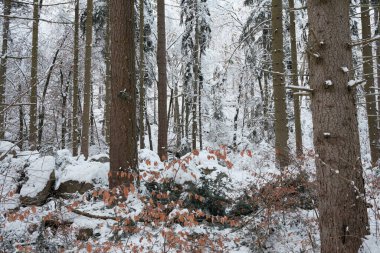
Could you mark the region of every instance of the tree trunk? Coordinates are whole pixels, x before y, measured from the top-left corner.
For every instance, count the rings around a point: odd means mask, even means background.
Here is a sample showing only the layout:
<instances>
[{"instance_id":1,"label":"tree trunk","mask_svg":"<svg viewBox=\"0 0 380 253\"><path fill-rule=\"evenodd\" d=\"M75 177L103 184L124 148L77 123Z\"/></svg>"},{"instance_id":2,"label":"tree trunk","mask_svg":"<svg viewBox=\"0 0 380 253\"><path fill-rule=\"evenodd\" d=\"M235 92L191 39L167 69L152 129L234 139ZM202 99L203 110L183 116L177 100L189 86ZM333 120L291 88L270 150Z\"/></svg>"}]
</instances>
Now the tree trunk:
<instances>
[{"instance_id":1,"label":"tree trunk","mask_svg":"<svg viewBox=\"0 0 380 253\"><path fill-rule=\"evenodd\" d=\"M178 150L180 146L182 137L181 136L181 128L180 123L181 125L180 118L179 100L178 95L178 83L176 83L174 89L174 132L176 135L176 142L175 151L179 151Z\"/></svg>"},{"instance_id":2,"label":"tree trunk","mask_svg":"<svg viewBox=\"0 0 380 253\"><path fill-rule=\"evenodd\" d=\"M202 122L202 98L203 80L203 76L201 73L201 60L202 58L200 54L199 59L199 67L200 71L198 93L198 118L199 130L198 128L199 136L200 150L204 149L203 148L203 136L202 129L203 131Z\"/></svg>"},{"instance_id":3,"label":"tree trunk","mask_svg":"<svg viewBox=\"0 0 380 253\"><path fill-rule=\"evenodd\" d=\"M139 130L140 149L144 149L145 147L145 136L144 117L145 95L144 79L145 77L145 68L144 41L144 1L140 0L139 5L139 18L140 16L139 29L140 30L139 39L140 60L139 73L139 91L140 89L139 96L140 94L139 101Z\"/></svg>"},{"instance_id":4,"label":"tree trunk","mask_svg":"<svg viewBox=\"0 0 380 253\"><path fill-rule=\"evenodd\" d=\"M296 26L295 11L291 10L294 8L294 0L289 0L290 18L290 27L291 51L292 73L292 86L299 86L298 77L298 68L297 49L296 30ZM297 157L301 157L303 153L302 134L301 122L300 109L300 103L299 96L293 96L294 107L295 129L296 153Z\"/></svg>"},{"instance_id":5,"label":"tree trunk","mask_svg":"<svg viewBox=\"0 0 380 253\"><path fill-rule=\"evenodd\" d=\"M237 136L238 120L240 109L240 104L242 92L243 80L243 76L241 76L241 79L238 85L238 92L237 103L235 111L234 122L234 127L233 144L233 149L235 153L237 150Z\"/></svg>"},{"instance_id":6,"label":"tree trunk","mask_svg":"<svg viewBox=\"0 0 380 253\"><path fill-rule=\"evenodd\" d=\"M380 68L378 67L380 64L380 42L378 39L376 42L376 56L375 61L376 71L377 76L376 78L377 84L377 88L380 89ZM379 36L380 32L380 24L379 20L380 12L380 5L379 7L380 1L378 0L376 0L374 3L375 7L374 9L376 25L375 36ZM378 110L376 115L378 116L376 117L378 121L379 124L380 117L379 113L380 107L380 96L376 96L375 98L377 102L377 106Z\"/></svg>"},{"instance_id":7,"label":"tree trunk","mask_svg":"<svg viewBox=\"0 0 380 253\"><path fill-rule=\"evenodd\" d=\"M273 87L275 114L275 138L276 160L277 164L282 168L289 165L289 153L287 144L288 138L288 126L286 106L286 99L283 61L284 57L283 46L283 38L282 15L282 0L272 0L272 55Z\"/></svg>"},{"instance_id":8,"label":"tree trunk","mask_svg":"<svg viewBox=\"0 0 380 253\"><path fill-rule=\"evenodd\" d=\"M148 134L149 142L149 146L151 151L154 151L153 146L153 142L152 137L151 128L148 115L147 112L147 108L145 103L145 110L144 108L145 112L144 110L145 115L146 123Z\"/></svg>"},{"instance_id":9,"label":"tree trunk","mask_svg":"<svg viewBox=\"0 0 380 253\"><path fill-rule=\"evenodd\" d=\"M20 105L19 108L19 124L18 143L19 143L18 146L20 149L21 150L23 149L24 137L24 110L23 105ZM18 91L20 95L22 92L22 88L21 81L18 85Z\"/></svg>"},{"instance_id":10,"label":"tree trunk","mask_svg":"<svg viewBox=\"0 0 380 253\"><path fill-rule=\"evenodd\" d=\"M310 35L309 50L314 53L309 56L310 78L310 85L314 92L311 98L311 103L314 137L314 143L316 154L317 180L319 189L318 203L321 246L321 253L339 252L350 253L357 253L362 243L362 239L367 233L368 219L365 201L363 170L361 165L359 139L355 100L356 90L348 87L349 75L343 71L341 67L348 67L352 65L352 50L347 46L350 42L349 15L349 8L350 0L342 0L340 1L308 1L308 10ZM329 79L333 85L327 87L325 84Z\"/></svg>"},{"instance_id":11,"label":"tree trunk","mask_svg":"<svg viewBox=\"0 0 380 253\"><path fill-rule=\"evenodd\" d=\"M39 22L39 5L38 0L33 0L33 18L32 41L32 48L31 71L31 78L30 87L31 91L30 96L30 104L31 102L29 116L30 117L29 124L29 147L32 151L37 149L37 135L38 137L37 128L37 97L38 75L37 77L38 71L38 44Z\"/></svg>"},{"instance_id":12,"label":"tree trunk","mask_svg":"<svg viewBox=\"0 0 380 253\"><path fill-rule=\"evenodd\" d=\"M90 108L90 146L95 145L95 120L93 111L94 105L94 97L93 86L91 86L91 91Z\"/></svg>"},{"instance_id":13,"label":"tree trunk","mask_svg":"<svg viewBox=\"0 0 380 253\"><path fill-rule=\"evenodd\" d=\"M4 9L3 11L4 17L3 21L2 42L1 56L0 65L0 140L4 139L5 131L5 121L4 114L3 109L4 111L4 105L3 107L4 102L6 82L7 60L8 48L9 32L10 20L8 16L10 15L11 11L11 0L5 0L3 1L4 5Z\"/></svg>"},{"instance_id":14,"label":"tree trunk","mask_svg":"<svg viewBox=\"0 0 380 253\"><path fill-rule=\"evenodd\" d=\"M165 0L157 0L157 28L158 32L157 53L158 75L158 139L158 155L162 161L167 160L167 135L168 130L167 107L167 78L166 67L167 63L166 56L166 48L165 13Z\"/></svg>"},{"instance_id":15,"label":"tree trunk","mask_svg":"<svg viewBox=\"0 0 380 253\"><path fill-rule=\"evenodd\" d=\"M110 43L110 18L109 1L107 1L106 33L105 34L105 63L106 67L105 86L105 96L104 117L104 131L105 141L107 145L110 145L110 121L111 99L111 74Z\"/></svg>"},{"instance_id":16,"label":"tree trunk","mask_svg":"<svg viewBox=\"0 0 380 253\"><path fill-rule=\"evenodd\" d=\"M373 95L378 92L370 87L374 87L373 64L372 43L368 43L363 46L363 77L366 81L365 87L366 97L366 104L368 119L368 124L370 145L372 164L375 165L379 158L379 131L377 125L377 118L374 116L377 115L376 100L376 95ZM371 39L371 26L369 8L369 0L361 0L361 6L362 40Z\"/></svg>"},{"instance_id":17,"label":"tree trunk","mask_svg":"<svg viewBox=\"0 0 380 253\"><path fill-rule=\"evenodd\" d=\"M78 99L79 101L79 86L78 82L79 68L79 15L79 0L76 0L75 6L75 10L74 33L74 48L73 55L74 53L73 76L73 81L72 114L72 148L73 156L78 156L78 145L79 139L78 137L79 133L78 110L79 104Z\"/></svg>"},{"instance_id":18,"label":"tree trunk","mask_svg":"<svg viewBox=\"0 0 380 253\"><path fill-rule=\"evenodd\" d=\"M135 24L134 1L130 1L110 0L111 47L111 93L112 99L110 119L110 163L109 186L111 189L122 185L130 185L139 180L137 148L136 97L135 40Z\"/></svg>"},{"instance_id":19,"label":"tree trunk","mask_svg":"<svg viewBox=\"0 0 380 253\"><path fill-rule=\"evenodd\" d=\"M61 149L65 149L66 147L66 143L67 125L67 101L69 90L69 79L71 75L71 70L69 73L66 81L66 85L64 85L64 76L61 68L60 72L61 82L61 93L62 99L61 118L62 122L61 129Z\"/></svg>"},{"instance_id":20,"label":"tree trunk","mask_svg":"<svg viewBox=\"0 0 380 253\"><path fill-rule=\"evenodd\" d=\"M197 118L197 102L199 75L199 57L200 53L199 36L199 32L198 9L198 0L195 0L194 4L195 26L194 28L195 30L194 46L193 53L193 76L192 99L192 148L194 151L197 147L197 123L198 125Z\"/></svg>"},{"instance_id":21,"label":"tree trunk","mask_svg":"<svg viewBox=\"0 0 380 253\"><path fill-rule=\"evenodd\" d=\"M53 58L53 59L52 63L48 71L47 77L45 82L42 95L40 104L41 108L39 109L38 120L38 131L37 129L38 135L38 147L41 147L42 144L43 132L45 117L46 108L45 104L45 100L50 82L52 73L54 69L60 50L63 47L65 39L64 39L61 45L57 50Z\"/></svg>"},{"instance_id":22,"label":"tree trunk","mask_svg":"<svg viewBox=\"0 0 380 253\"><path fill-rule=\"evenodd\" d=\"M83 93L84 91L83 98L84 98L83 105L82 124L81 147L81 154L87 159L89 155L89 143L90 121L91 94L91 76L92 54L92 37L93 15L93 0L87 0L87 6L86 29L85 64L84 88Z\"/></svg>"}]
</instances>

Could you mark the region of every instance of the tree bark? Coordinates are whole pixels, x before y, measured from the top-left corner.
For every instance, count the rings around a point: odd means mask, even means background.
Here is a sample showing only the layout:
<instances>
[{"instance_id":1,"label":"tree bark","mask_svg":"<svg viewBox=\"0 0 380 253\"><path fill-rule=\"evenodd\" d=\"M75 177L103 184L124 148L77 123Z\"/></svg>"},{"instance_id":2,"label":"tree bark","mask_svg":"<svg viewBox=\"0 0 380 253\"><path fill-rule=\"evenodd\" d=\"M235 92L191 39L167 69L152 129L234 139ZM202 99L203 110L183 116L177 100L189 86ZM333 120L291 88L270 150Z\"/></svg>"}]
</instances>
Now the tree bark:
<instances>
[{"instance_id":1,"label":"tree bark","mask_svg":"<svg viewBox=\"0 0 380 253\"><path fill-rule=\"evenodd\" d=\"M359 139L355 100L356 90L348 87L349 75L343 71L341 67L348 67L352 65L352 50L347 46L350 42L349 11L350 0L343 0L339 1L308 1L308 10L310 35L309 50L316 53L309 56L310 80L310 85L313 90L311 101L314 138L314 143L316 154L317 180L319 189L318 197L319 220L321 244L321 253L335 252L356 253L362 243L362 239L367 233L368 219L365 201L365 195L362 164L361 166ZM325 84L328 79L333 84L327 88Z\"/></svg>"},{"instance_id":2,"label":"tree bark","mask_svg":"<svg viewBox=\"0 0 380 253\"><path fill-rule=\"evenodd\" d=\"M139 29L140 30L139 39L140 60L139 73L139 91L140 89L139 96L140 94L139 101L139 133L140 149L144 149L145 147L145 136L144 117L145 95L144 79L145 77L145 68L144 41L144 1L140 0L139 5L139 18L140 16Z\"/></svg>"},{"instance_id":3,"label":"tree bark","mask_svg":"<svg viewBox=\"0 0 380 253\"><path fill-rule=\"evenodd\" d=\"M38 147L41 147L42 143L43 133L44 124L45 120L45 115L46 109L45 100L50 82L53 71L61 48L63 47L65 39L64 39L61 45L57 50L55 53L51 66L49 68L46 80L43 89L40 105L41 106L39 110L38 119L38 131L37 129L38 135Z\"/></svg>"},{"instance_id":4,"label":"tree bark","mask_svg":"<svg viewBox=\"0 0 380 253\"><path fill-rule=\"evenodd\" d=\"M91 75L92 59L92 37L93 15L93 0L87 0L87 6L86 29L85 64L84 88L83 91L84 92L83 97L84 101L83 102L82 127L81 144L81 155L82 153L87 161L89 154L90 115L91 99L91 79L92 73Z\"/></svg>"},{"instance_id":5,"label":"tree bark","mask_svg":"<svg viewBox=\"0 0 380 253\"><path fill-rule=\"evenodd\" d=\"M287 144L288 138L288 126L286 106L286 99L283 61L284 57L283 46L283 37L282 14L282 0L272 0L272 4L271 8L272 12L272 59L273 81L273 89L275 113L275 138L276 160L279 167L283 168L289 164L289 152Z\"/></svg>"},{"instance_id":6,"label":"tree bark","mask_svg":"<svg viewBox=\"0 0 380 253\"><path fill-rule=\"evenodd\" d=\"M67 124L67 104L69 89L69 79L71 75L71 71L69 72L68 77L66 81L66 83L64 86L64 76L62 70L63 69L60 69L61 87L62 104L61 113L61 121L62 119L61 128L61 149L65 149L66 148L66 144Z\"/></svg>"},{"instance_id":7,"label":"tree bark","mask_svg":"<svg viewBox=\"0 0 380 253\"><path fill-rule=\"evenodd\" d=\"M33 0L33 17L32 40L32 51L31 68L31 72L30 91L31 89L30 98L30 104L31 102L29 116L30 117L29 122L29 147L32 151L37 149L37 138L38 134L37 125L37 97L38 75L37 77L38 71L38 52L39 18L39 5L38 0Z\"/></svg>"},{"instance_id":8,"label":"tree bark","mask_svg":"<svg viewBox=\"0 0 380 253\"><path fill-rule=\"evenodd\" d=\"M366 81L365 88L366 96L366 104L368 119L368 124L370 145L371 155L372 164L375 165L379 158L379 136L378 123L377 118L373 116L377 114L376 101L377 96L373 95L378 92L370 87L374 87L373 63L372 44L368 43L363 45L363 49L362 53L363 57L363 77ZM361 6L362 40L371 39L371 26L369 8L369 0L361 0Z\"/></svg>"},{"instance_id":9,"label":"tree bark","mask_svg":"<svg viewBox=\"0 0 380 253\"><path fill-rule=\"evenodd\" d=\"M198 90L198 119L199 129L198 127L199 136L200 150L204 149L203 148L203 137L202 114L202 99L203 81L203 76L200 71L199 85ZM202 56L200 54L199 59L199 69L201 70L202 63L201 65Z\"/></svg>"},{"instance_id":10,"label":"tree bark","mask_svg":"<svg viewBox=\"0 0 380 253\"><path fill-rule=\"evenodd\" d=\"M129 186L139 179L137 148L137 131L136 108L136 77L135 60L136 56L135 49L135 24L134 1L130 1L110 0L111 42L111 93L112 99L110 121L110 164L109 185L110 189L123 185Z\"/></svg>"},{"instance_id":11,"label":"tree bark","mask_svg":"<svg viewBox=\"0 0 380 253\"><path fill-rule=\"evenodd\" d=\"M179 151L178 150L180 146L182 137L181 132L181 128L180 123L181 125L180 118L179 100L178 95L178 83L175 83L174 92L174 132L176 135L176 142L175 151Z\"/></svg>"},{"instance_id":12,"label":"tree bark","mask_svg":"<svg viewBox=\"0 0 380 253\"><path fill-rule=\"evenodd\" d=\"M18 141L18 147L21 149L19 150L23 150L24 136L24 110L23 105L20 105L19 108L19 124ZM18 85L18 91L20 95L22 92L22 88L21 81Z\"/></svg>"},{"instance_id":13,"label":"tree bark","mask_svg":"<svg viewBox=\"0 0 380 253\"><path fill-rule=\"evenodd\" d=\"M290 18L290 28L291 50L292 72L292 85L297 86L299 85L298 78L298 64L297 53L296 26L295 11L293 11L294 7L294 0L289 0ZM301 157L303 153L302 134L301 122L300 107L300 101L299 96L293 96L294 108L295 135L296 147L296 153L297 157Z\"/></svg>"},{"instance_id":14,"label":"tree bark","mask_svg":"<svg viewBox=\"0 0 380 253\"><path fill-rule=\"evenodd\" d=\"M104 131L105 141L107 145L110 145L110 121L111 99L111 72L110 45L110 18L109 1L107 1L106 33L105 40L105 63L106 67L105 86L105 96L104 117Z\"/></svg>"},{"instance_id":15,"label":"tree bark","mask_svg":"<svg viewBox=\"0 0 380 253\"><path fill-rule=\"evenodd\" d=\"M75 5L75 9L74 32L74 48L73 55L74 53L73 76L73 81L72 114L72 148L73 156L78 156L78 145L79 139L78 137L79 133L78 110L79 104L78 99L79 101L79 86L78 82L79 70L79 17L79 0L76 0Z\"/></svg>"},{"instance_id":16,"label":"tree bark","mask_svg":"<svg viewBox=\"0 0 380 253\"><path fill-rule=\"evenodd\" d=\"M5 135L5 126L6 128L4 114L3 109L4 111L4 105L3 107L4 102L6 82L7 60L8 49L9 33L10 20L8 16L10 15L11 11L11 0L3 0L4 8L3 12L4 16L3 22L2 41L1 57L0 64L0 139L4 139Z\"/></svg>"},{"instance_id":17,"label":"tree bark","mask_svg":"<svg viewBox=\"0 0 380 253\"><path fill-rule=\"evenodd\" d=\"M194 44L193 55L193 76L192 99L192 148L194 151L197 147L197 112L197 103L198 93L199 71L199 57L200 53L199 36L199 32L198 9L198 0L195 0L194 5L195 24L194 28L195 32Z\"/></svg>"},{"instance_id":18,"label":"tree bark","mask_svg":"<svg viewBox=\"0 0 380 253\"><path fill-rule=\"evenodd\" d=\"M157 53L158 75L158 155L162 161L167 160L167 135L168 130L167 107L167 77L166 68L167 64L166 55L166 48L165 13L165 0L157 0L157 24L158 36Z\"/></svg>"}]
</instances>

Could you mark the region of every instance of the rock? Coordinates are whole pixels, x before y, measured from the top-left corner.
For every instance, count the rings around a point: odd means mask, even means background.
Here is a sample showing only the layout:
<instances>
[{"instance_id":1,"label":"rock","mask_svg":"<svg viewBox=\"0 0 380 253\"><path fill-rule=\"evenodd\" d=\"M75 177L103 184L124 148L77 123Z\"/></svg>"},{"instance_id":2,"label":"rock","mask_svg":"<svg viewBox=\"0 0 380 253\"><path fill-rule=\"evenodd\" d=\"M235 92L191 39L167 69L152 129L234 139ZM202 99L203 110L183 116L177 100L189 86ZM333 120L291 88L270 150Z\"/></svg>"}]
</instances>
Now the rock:
<instances>
[{"instance_id":1,"label":"rock","mask_svg":"<svg viewBox=\"0 0 380 253\"><path fill-rule=\"evenodd\" d=\"M80 229L79 230L77 236L77 240L84 241L88 241L93 235L93 229L89 228L82 228Z\"/></svg>"},{"instance_id":2,"label":"rock","mask_svg":"<svg viewBox=\"0 0 380 253\"><path fill-rule=\"evenodd\" d=\"M22 205L35 205L39 206L44 204L49 196L54 185L55 179L55 158L51 156L45 156L47 157L42 157L32 162L30 166L26 168L26 174L27 180L22 186L20 192L20 201Z\"/></svg>"},{"instance_id":3,"label":"rock","mask_svg":"<svg viewBox=\"0 0 380 253\"><path fill-rule=\"evenodd\" d=\"M60 184L59 188L55 191L60 195L63 195L67 193L74 193L78 192L81 194L83 194L89 190L90 190L94 188L94 185L90 184L90 183L74 181L75 180L68 180L70 181L66 181Z\"/></svg>"},{"instance_id":4,"label":"rock","mask_svg":"<svg viewBox=\"0 0 380 253\"><path fill-rule=\"evenodd\" d=\"M81 161L77 163L69 165L61 170L58 171L57 179L55 187L57 193L62 195L78 192L82 194L96 186L104 187L108 186L108 180L109 164L107 163L105 164L97 162L87 162Z\"/></svg>"},{"instance_id":5,"label":"rock","mask_svg":"<svg viewBox=\"0 0 380 253\"><path fill-rule=\"evenodd\" d=\"M16 157L16 155L20 150L18 146L10 142L6 141L0 141L0 160L3 160L6 156L7 158L7 154L11 155L12 157Z\"/></svg>"},{"instance_id":6,"label":"rock","mask_svg":"<svg viewBox=\"0 0 380 253\"><path fill-rule=\"evenodd\" d=\"M97 155L90 157L89 161L92 162L106 163L110 162L109 156L106 154L100 154L98 155Z\"/></svg>"}]
</instances>

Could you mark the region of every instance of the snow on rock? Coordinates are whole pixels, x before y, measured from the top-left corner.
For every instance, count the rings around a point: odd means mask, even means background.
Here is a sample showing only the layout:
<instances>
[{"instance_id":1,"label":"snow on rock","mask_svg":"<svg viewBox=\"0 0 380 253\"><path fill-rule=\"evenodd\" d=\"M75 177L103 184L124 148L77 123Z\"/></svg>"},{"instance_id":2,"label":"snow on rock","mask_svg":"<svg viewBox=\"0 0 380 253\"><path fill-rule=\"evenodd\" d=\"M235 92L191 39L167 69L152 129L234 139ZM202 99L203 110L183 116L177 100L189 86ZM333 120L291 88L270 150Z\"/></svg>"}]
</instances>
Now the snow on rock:
<instances>
[{"instance_id":1,"label":"snow on rock","mask_svg":"<svg viewBox=\"0 0 380 253\"><path fill-rule=\"evenodd\" d=\"M49 195L55 179L55 172L54 174L55 166L55 158L52 156L46 156L38 159L32 162L28 168L27 166L26 173L28 179L21 189L20 194L20 200L22 204L27 205L43 205Z\"/></svg>"},{"instance_id":2,"label":"snow on rock","mask_svg":"<svg viewBox=\"0 0 380 253\"><path fill-rule=\"evenodd\" d=\"M326 80L328 81L325 81L325 85L330 86L334 85L332 84L334 83L330 80Z\"/></svg>"},{"instance_id":3,"label":"snow on rock","mask_svg":"<svg viewBox=\"0 0 380 253\"><path fill-rule=\"evenodd\" d=\"M14 150L18 152L20 151L19 147L13 143L6 141L0 141L0 151L1 153L6 152L9 150Z\"/></svg>"},{"instance_id":4,"label":"snow on rock","mask_svg":"<svg viewBox=\"0 0 380 253\"><path fill-rule=\"evenodd\" d=\"M109 155L105 154L100 154L92 156L89 159L90 162L96 162L105 163L110 162L110 160Z\"/></svg>"},{"instance_id":5,"label":"snow on rock","mask_svg":"<svg viewBox=\"0 0 380 253\"><path fill-rule=\"evenodd\" d=\"M341 67L341 68L344 73L348 73L349 71L349 69L345 66Z\"/></svg>"},{"instance_id":6,"label":"snow on rock","mask_svg":"<svg viewBox=\"0 0 380 253\"><path fill-rule=\"evenodd\" d=\"M92 162L88 162L82 160L78 161L74 161L66 167L59 171L56 182L55 187L58 193L73 193L78 192L82 194L96 185L108 186L108 181L109 163Z\"/></svg>"}]
</instances>

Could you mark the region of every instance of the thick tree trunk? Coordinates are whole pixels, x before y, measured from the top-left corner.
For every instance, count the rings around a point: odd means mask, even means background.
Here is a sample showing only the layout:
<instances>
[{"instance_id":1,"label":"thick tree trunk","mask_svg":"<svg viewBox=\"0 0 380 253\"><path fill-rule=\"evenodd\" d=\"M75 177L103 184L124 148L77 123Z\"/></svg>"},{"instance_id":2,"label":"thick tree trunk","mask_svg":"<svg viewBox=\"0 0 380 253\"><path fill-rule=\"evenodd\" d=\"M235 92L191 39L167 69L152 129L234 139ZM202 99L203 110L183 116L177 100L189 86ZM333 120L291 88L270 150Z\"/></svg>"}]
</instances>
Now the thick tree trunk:
<instances>
[{"instance_id":1,"label":"thick tree trunk","mask_svg":"<svg viewBox=\"0 0 380 253\"><path fill-rule=\"evenodd\" d=\"M352 63L352 50L347 46L350 42L349 15L349 8L350 0L342 0L340 1L308 1L308 10L310 34L309 51L313 53L309 55L310 79L310 86L314 90L311 99L314 139L314 143L316 154L317 178L319 189L318 200L321 246L321 253L339 252L344 253L357 253L362 243L362 239L367 233L368 220L365 199L363 173L360 156L359 136L355 100L356 90L348 87L349 77L348 73L342 71L342 67L350 67ZM332 85L327 87L326 81L331 81Z\"/></svg>"},{"instance_id":2,"label":"thick tree trunk","mask_svg":"<svg viewBox=\"0 0 380 253\"><path fill-rule=\"evenodd\" d=\"M81 154L87 159L89 155L89 145L90 123L91 96L91 85L92 76L91 72L92 64L92 37L93 15L93 0L87 0L87 6L86 29L85 64L85 70L83 94L83 100L84 98L83 105L82 124L81 147Z\"/></svg>"},{"instance_id":3,"label":"thick tree trunk","mask_svg":"<svg viewBox=\"0 0 380 253\"><path fill-rule=\"evenodd\" d=\"M377 118L374 116L377 115L376 101L376 97L374 94L378 92L370 87L374 87L373 62L372 45L373 44L369 43L363 46L363 77L366 81L365 89L366 95L366 104L368 119L368 124L370 145L372 164L375 165L379 158L379 131L377 125L378 125ZM369 0L361 0L361 10L362 32L362 39L365 40L371 38L371 26L369 8Z\"/></svg>"},{"instance_id":4,"label":"thick tree trunk","mask_svg":"<svg viewBox=\"0 0 380 253\"><path fill-rule=\"evenodd\" d=\"M3 109L4 111L4 105L3 107L4 102L6 82L7 60L8 49L9 33L10 20L8 16L10 15L11 11L11 0L5 0L3 1L4 7L3 13L4 15L3 23L2 40L1 58L0 63L0 140L4 139L5 131L5 121L4 114Z\"/></svg>"},{"instance_id":5,"label":"thick tree trunk","mask_svg":"<svg viewBox=\"0 0 380 253\"><path fill-rule=\"evenodd\" d=\"M168 130L167 107L167 77L166 68L167 64L166 55L166 48L165 13L165 0L157 0L157 24L158 36L157 53L158 75L158 139L158 155L162 161L167 160L167 135Z\"/></svg>"},{"instance_id":6,"label":"thick tree trunk","mask_svg":"<svg viewBox=\"0 0 380 253\"><path fill-rule=\"evenodd\" d=\"M139 28L140 32L139 37L140 62L139 71L139 96L140 94L139 101L139 133L140 149L144 149L145 147L145 136L144 117L145 95L144 79L145 77L145 68L144 41L144 2L145 1L141 0L139 2L139 18L140 16Z\"/></svg>"},{"instance_id":7,"label":"thick tree trunk","mask_svg":"<svg viewBox=\"0 0 380 253\"><path fill-rule=\"evenodd\" d=\"M137 149L136 95L135 40L135 24L134 1L130 1L110 0L111 42L111 83L112 81L111 90L112 98L110 124L110 162L109 185L110 189L123 185L130 185L139 180Z\"/></svg>"},{"instance_id":8,"label":"thick tree trunk","mask_svg":"<svg viewBox=\"0 0 380 253\"><path fill-rule=\"evenodd\" d=\"M276 160L277 164L282 168L289 165L289 152L287 144L288 138L288 125L286 106L286 96L285 89L284 70L283 61L284 57L283 46L283 38L282 15L282 0L272 0L272 55L273 87L275 114L275 138Z\"/></svg>"},{"instance_id":9,"label":"thick tree trunk","mask_svg":"<svg viewBox=\"0 0 380 253\"><path fill-rule=\"evenodd\" d=\"M290 10L290 28L291 50L292 72L292 86L299 86L298 77L298 62L297 55L296 26L295 11ZM303 153L302 134L301 122L300 107L300 101L299 96L293 96L294 108L295 133L296 149L296 154L299 158ZM294 0L289 0L289 9L294 9Z\"/></svg>"},{"instance_id":10,"label":"thick tree trunk","mask_svg":"<svg viewBox=\"0 0 380 253\"><path fill-rule=\"evenodd\" d=\"M37 95L38 75L37 77L38 71L38 50L39 18L39 5L38 0L33 0L33 18L32 41L32 48L31 71L31 76L30 87L31 91L30 96L30 104L31 102L29 116L30 117L29 124L29 149L33 150L37 149L37 138L38 134L37 125Z\"/></svg>"},{"instance_id":11,"label":"thick tree trunk","mask_svg":"<svg viewBox=\"0 0 380 253\"><path fill-rule=\"evenodd\" d=\"M73 55L74 53L73 76L73 86L72 109L72 148L73 156L77 156L78 152L79 138L78 139L79 131L78 113L79 101L79 85L78 81L79 71L79 18L79 0L76 0L75 6L75 10L74 33L74 48Z\"/></svg>"}]
</instances>

